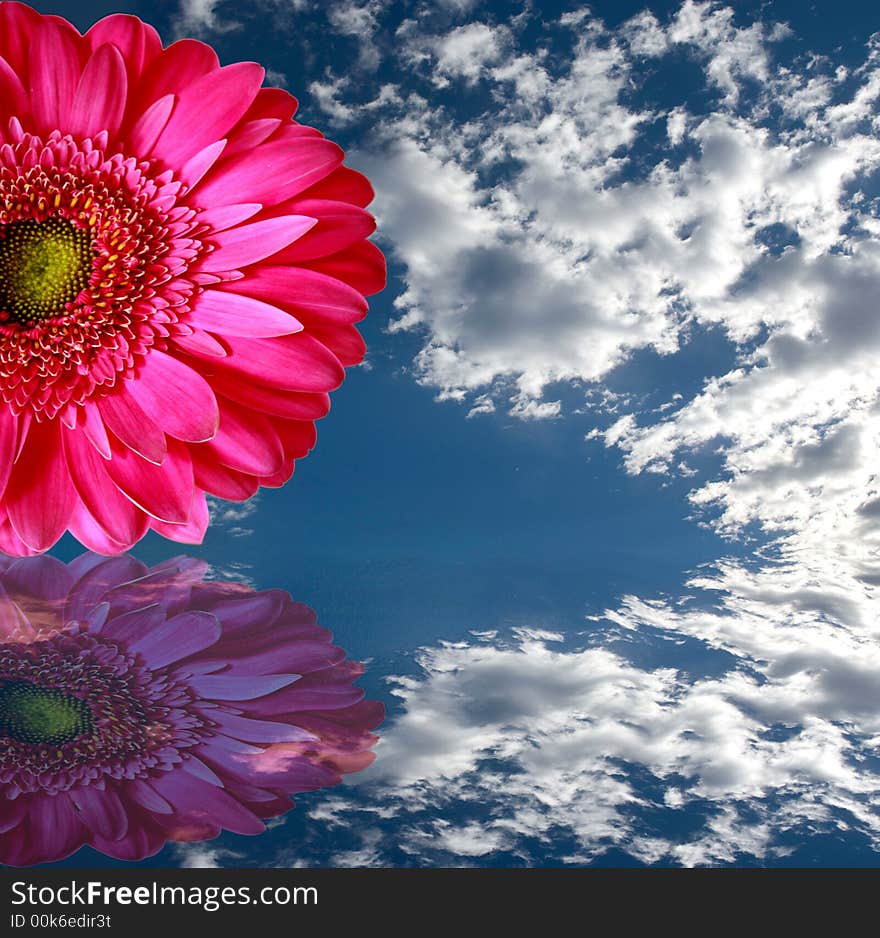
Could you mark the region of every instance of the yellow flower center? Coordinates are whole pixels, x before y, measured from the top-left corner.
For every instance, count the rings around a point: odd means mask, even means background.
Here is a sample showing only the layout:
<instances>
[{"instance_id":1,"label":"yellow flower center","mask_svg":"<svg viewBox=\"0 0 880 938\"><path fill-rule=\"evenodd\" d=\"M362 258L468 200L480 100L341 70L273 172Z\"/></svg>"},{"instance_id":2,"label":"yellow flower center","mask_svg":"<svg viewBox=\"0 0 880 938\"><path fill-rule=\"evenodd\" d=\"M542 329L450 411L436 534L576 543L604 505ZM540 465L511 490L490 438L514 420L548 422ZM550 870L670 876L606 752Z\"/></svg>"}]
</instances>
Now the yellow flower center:
<instances>
[{"instance_id":1,"label":"yellow flower center","mask_svg":"<svg viewBox=\"0 0 880 938\"><path fill-rule=\"evenodd\" d=\"M0 236L0 313L5 312L5 319L13 319L21 323L39 321L65 313L65 304L73 301L88 284L92 259L90 230L76 226L66 219L54 217L44 221L22 220L7 225Z\"/></svg>"}]
</instances>

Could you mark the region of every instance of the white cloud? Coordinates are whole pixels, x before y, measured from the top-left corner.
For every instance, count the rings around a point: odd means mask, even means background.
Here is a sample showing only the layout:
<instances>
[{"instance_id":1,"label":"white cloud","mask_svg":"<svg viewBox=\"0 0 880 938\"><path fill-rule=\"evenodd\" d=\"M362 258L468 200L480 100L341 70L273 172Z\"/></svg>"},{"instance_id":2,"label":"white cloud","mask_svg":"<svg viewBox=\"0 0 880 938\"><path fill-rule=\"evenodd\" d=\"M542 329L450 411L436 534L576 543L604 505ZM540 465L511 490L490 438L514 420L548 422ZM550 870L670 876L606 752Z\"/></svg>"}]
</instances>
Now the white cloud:
<instances>
[{"instance_id":1,"label":"white cloud","mask_svg":"<svg viewBox=\"0 0 880 938\"><path fill-rule=\"evenodd\" d=\"M422 864L483 865L495 853L516 853L525 863L538 862L550 844L570 843L567 862L586 863L615 847L642 861L697 865L773 859L791 851L790 843L825 831L859 836L880 847L880 823L873 808L880 779L869 756L880 737L878 622L869 633L829 596L818 606L797 581L777 593L780 579L725 566L688 584L701 601L649 602L631 597L599 618L587 646L574 650L551 634L522 631L509 643L492 636L472 642L443 643L421 650L418 675L393 680L404 710L383 732L376 763L352 786L352 795L321 815L330 827L366 818L373 865L398 848ZM719 676L693 675L671 665L638 666L628 656L647 645L673 663L685 640L703 644L702 661L726 662ZM662 833L684 809L690 815L685 834ZM721 594L715 605L704 601L710 589ZM392 820L380 834L378 819ZM645 827L646 811L657 831Z\"/></svg>"},{"instance_id":2,"label":"white cloud","mask_svg":"<svg viewBox=\"0 0 880 938\"><path fill-rule=\"evenodd\" d=\"M253 530L242 524L257 511L259 500L258 494L242 502L231 502L209 495L207 499L210 516L211 527L225 529L232 537L241 537L253 534Z\"/></svg>"},{"instance_id":3,"label":"white cloud","mask_svg":"<svg viewBox=\"0 0 880 938\"><path fill-rule=\"evenodd\" d=\"M221 868L225 865L222 861L240 859L242 855L232 850L209 843L200 844L178 844L173 847L181 867L197 869L206 868L214 869Z\"/></svg>"},{"instance_id":4,"label":"white cloud","mask_svg":"<svg viewBox=\"0 0 880 938\"><path fill-rule=\"evenodd\" d=\"M412 65L428 64L430 79L437 87L444 88L449 86L452 80L461 79L468 85L473 85L487 74L489 67L499 62L510 43L510 30L504 26L492 27L484 23L476 22L460 26L440 35L427 35L422 33L417 23L410 19L397 31L398 37L404 40L403 54Z\"/></svg>"},{"instance_id":5,"label":"white cloud","mask_svg":"<svg viewBox=\"0 0 880 938\"><path fill-rule=\"evenodd\" d=\"M768 21L737 26L731 8L687 1L666 23L645 12L612 32L584 9L546 27L548 38L569 31L574 50L567 56L542 43L528 45L517 25L470 22L445 33L432 33L417 19L406 20L397 28L398 80L365 104L346 79L332 79L314 88L325 111L340 124L368 120L376 132L356 157L376 185L380 230L404 271L395 328L425 335L414 373L443 399L510 401L508 412L527 417L558 414L541 396L554 381L597 382L644 347L669 356L677 351L695 326L719 324L734 343L752 339L766 328L792 327L803 338L818 283L841 265L842 232L857 214L867 230L879 226L867 201L858 206L851 192L880 163L880 147L864 129L880 87L876 50L871 46L855 87L844 94L839 69L818 57L786 67L773 60L774 49L789 27ZM686 97L664 112L636 105L641 85L651 82L651 64L679 49L688 50L720 93L709 112L691 113ZM449 105L431 105L430 87L455 84L465 118ZM778 259L765 241L774 228L792 234L791 258ZM474 117L471 89L480 80L493 94L493 104ZM786 130L767 119L770 106L785 108ZM657 140L652 127L665 121L666 139ZM428 98L411 90L422 80L427 84Z\"/></svg>"}]
</instances>

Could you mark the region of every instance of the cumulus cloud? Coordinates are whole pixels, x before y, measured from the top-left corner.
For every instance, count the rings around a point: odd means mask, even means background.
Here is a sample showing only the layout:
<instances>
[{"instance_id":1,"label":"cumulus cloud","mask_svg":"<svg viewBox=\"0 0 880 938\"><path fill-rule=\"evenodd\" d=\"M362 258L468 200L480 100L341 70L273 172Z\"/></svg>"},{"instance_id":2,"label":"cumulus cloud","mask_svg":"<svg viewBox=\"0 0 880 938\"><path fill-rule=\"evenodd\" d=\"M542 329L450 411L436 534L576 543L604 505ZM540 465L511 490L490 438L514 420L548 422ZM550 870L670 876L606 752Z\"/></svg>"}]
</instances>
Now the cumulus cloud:
<instances>
[{"instance_id":1,"label":"cumulus cloud","mask_svg":"<svg viewBox=\"0 0 880 938\"><path fill-rule=\"evenodd\" d=\"M871 202L856 193L880 162L880 146L870 130L871 110L880 88L875 49L869 48L854 85L828 61L779 63L774 50L790 29L779 22L736 26L731 8L689 1L663 23L647 12L610 31L586 9L545 26L541 42L526 39L520 23L471 22L436 33L417 17L398 27L397 90L385 83L382 102L346 99L348 89L339 83L321 86L319 103L339 122L370 121L374 131L356 157L376 183L381 230L404 273L393 329L424 336L414 373L443 399L470 401L488 395L517 416L557 415L541 398L553 382L596 383L644 348L666 356L677 352L696 329L719 326L736 346L767 331L788 328L808 339L819 300L847 276L845 254L859 252L864 277L870 279L873 257L857 236L877 226ZM655 71L671 55L684 53L704 70L700 88L681 88L681 100L661 109L650 104ZM716 91L709 108L690 99L707 81ZM435 87L455 88L455 102L429 103Z\"/></svg>"},{"instance_id":2,"label":"cumulus cloud","mask_svg":"<svg viewBox=\"0 0 880 938\"><path fill-rule=\"evenodd\" d=\"M877 766L871 757L880 729L877 631L831 597L806 602L802 582L779 592L781 581L723 566L690 582L691 599L647 601L632 597L598 617L581 647L549 632L520 630L506 640L493 634L424 648L418 658L419 674L392 679L403 710L384 732L376 762L348 793L326 799L312 816L330 829L358 829L369 848L336 853L332 862L383 865L398 851L418 865L484 865L505 857L521 864L539 863L549 848L557 859L576 864L594 861L614 847L642 862L691 866L778 860L818 833L851 836L880 847L880 822L876 816ZM698 643L703 673L681 667L681 648ZM636 664L648 651L655 664ZM722 598L707 603L711 590Z\"/></svg>"}]
</instances>

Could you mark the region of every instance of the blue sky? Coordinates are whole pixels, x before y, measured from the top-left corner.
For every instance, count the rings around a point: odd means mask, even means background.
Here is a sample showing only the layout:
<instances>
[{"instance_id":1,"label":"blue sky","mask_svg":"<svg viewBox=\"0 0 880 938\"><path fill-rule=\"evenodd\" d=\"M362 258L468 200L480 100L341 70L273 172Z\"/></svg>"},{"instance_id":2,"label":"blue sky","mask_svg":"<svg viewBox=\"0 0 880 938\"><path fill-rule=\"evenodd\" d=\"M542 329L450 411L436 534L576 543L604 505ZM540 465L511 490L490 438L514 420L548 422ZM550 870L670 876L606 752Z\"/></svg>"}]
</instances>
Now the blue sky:
<instances>
[{"instance_id":1,"label":"blue sky","mask_svg":"<svg viewBox=\"0 0 880 938\"><path fill-rule=\"evenodd\" d=\"M128 5L37 3L85 27L111 10L135 11L170 39L191 34L214 44L225 62L255 59L302 101L299 117L338 141L375 183L379 242L389 257L390 282L364 323L368 363L352 371L319 429L318 445L282 491L265 491L247 506L214 505L214 524L200 553L219 575L284 589L313 607L351 655L371 662L364 686L390 706L376 767L344 787L302 798L298 809L257 840L228 835L202 847L166 848L154 864L257 865L869 864L877 861L878 619L878 353L880 15L857 3L541 3L262 0L244 5L203 0ZM148 563L178 552L154 536L135 550ZM75 557L77 545L65 540L57 555ZM67 865L101 862L82 853Z\"/></svg>"}]
</instances>

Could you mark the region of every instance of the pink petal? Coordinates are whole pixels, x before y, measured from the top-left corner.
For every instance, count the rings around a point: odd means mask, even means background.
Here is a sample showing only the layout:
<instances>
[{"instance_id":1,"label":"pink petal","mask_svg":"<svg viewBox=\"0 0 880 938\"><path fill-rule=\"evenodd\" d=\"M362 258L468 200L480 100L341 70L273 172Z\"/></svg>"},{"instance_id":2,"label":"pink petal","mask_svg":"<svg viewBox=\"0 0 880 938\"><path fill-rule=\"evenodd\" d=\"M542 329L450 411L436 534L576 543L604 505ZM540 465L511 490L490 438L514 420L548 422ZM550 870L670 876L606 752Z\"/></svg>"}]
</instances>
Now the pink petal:
<instances>
[{"instance_id":1,"label":"pink petal","mask_svg":"<svg viewBox=\"0 0 880 938\"><path fill-rule=\"evenodd\" d=\"M206 44L192 39L183 39L172 44L153 59L145 70L140 85L144 90L144 97L141 102L143 109L167 94L179 94L205 75L219 70L219 62L216 54L212 48Z\"/></svg>"},{"instance_id":2,"label":"pink petal","mask_svg":"<svg viewBox=\"0 0 880 938\"><path fill-rule=\"evenodd\" d=\"M230 501L243 501L253 496L259 488L259 481L256 477L239 472L219 464L213 454L200 447L193 447L192 457L195 482L204 491Z\"/></svg>"},{"instance_id":3,"label":"pink petal","mask_svg":"<svg viewBox=\"0 0 880 938\"><path fill-rule=\"evenodd\" d=\"M135 153L146 153L150 151L159 135L169 120L176 101L175 95L169 94L156 100L138 118L128 135L128 149Z\"/></svg>"},{"instance_id":4,"label":"pink petal","mask_svg":"<svg viewBox=\"0 0 880 938\"><path fill-rule=\"evenodd\" d=\"M276 88L261 88L252 104L242 119L242 123L267 118L276 118L286 122L291 120L297 111L298 105L297 99L285 90Z\"/></svg>"},{"instance_id":5,"label":"pink petal","mask_svg":"<svg viewBox=\"0 0 880 938\"><path fill-rule=\"evenodd\" d=\"M68 123L68 129L73 134L89 138L104 130L108 131L111 136L115 135L122 121L126 102L127 88L127 77L124 60L116 47L105 44L98 48L88 61L80 79Z\"/></svg>"},{"instance_id":6,"label":"pink petal","mask_svg":"<svg viewBox=\"0 0 880 938\"><path fill-rule=\"evenodd\" d=\"M74 431L64 430L62 435L68 469L75 488L85 509L104 534L125 549L142 537L145 532L147 523L142 512L120 492L107 473L107 461L99 454L79 430ZM91 532L91 539L100 538L99 532Z\"/></svg>"},{"instance_id":7,"label":"pink petal","mask_svg":"<svg viewBox=\"0 0 880 938\"><path fill-rule=\"evenodd\" d=\"M182 524L188 522L192 499L193 478L191 460L184 444L172 440L168 440L168 451L162 466L157 466L145 460L123 445L111 440L112 459L107 462L107 473L118 487L133 503L158 520Z\"/></svg>"},{"instance_id":8,"label":"pink petal","mask_svg":"<svg viewBox=\"0 0 880 938\"><path fill-rule=\"evenodd\" d=\"M304 332L268 339L231 337L226 340L231 353L225 359L213 360L215 372L222 375L234 373L262 383L269 375L277 388L296 391L330 391L339 386L344 378L344 370L329 350Z\"/></svg>"},{"instance_id":9,"label":"pink petal","mask_svg":"<svg viewBox=\"0 0 880 938\"><path fill-rule=\"evenodd\" d=\"M218 407L213 391L201 374L172 355L153 349L137 372L137 377L126 383L129 395L139 404L145 414L171 436L187 442L203 442L211 439L216 433L219 419Z\"/></svg>"},{"instance_id":10,"label":"pink petal","mask_svg":"<svg viewBox=\"0 0 880 938\"><path fill-rule=\"evenodd\" d=\"M161 52L162 46L160 39L154 28L142 22L138 17L125 14L112 14L99 21L87 31L85 37L93 51L105 44L111 44L121 52L128 72L129 86L140 76L147 64Z\"/></svg>"},{"instance_id":11,"label":"pink petal","mask_svg":"<svg viewBox=\"0 0 880 938\"><path fill-rule=\"evenodd\" d=\"M381 252L372 242L362 241L335 255L309 262L305 265L310 269L336 278L345 282L365 296L373 295L384 289L386 282L386 266L385 259Z\"/></svg>"},{"instance_id":12,"label":"pink petal","mask_svg":"<svg viewBox=\"0 0 880 938\"><path fill-rule=\"evenodd\" d=\"M222 401L220 425L217 436L204 446L218 462L238 471L258 476L269 475L277 471L283 463L284 452L279 439L268 418L228 401Z\"/></svg>"},{"instance_id":13,"label":"pink petal","mask_svg":"<svg viewBox=\"0 0 880 938\"><path fill-rule=\"evenodd\" d=\"M77 502L77 496L69 475L60 439L60 422L35 422L31 427L24 449L13 469L6 492L6 501L9 519L16 532L30 548L40 551L48 549L62 536Z\"/></svg>"},{"instance_id":14,"label":"pink petal","mask_svg":"<svg viewBox=\"0 0 880 938\"><path fill-rule=\"evenodd\" d=\"M21 540L9 521L8 516L4 513L0 518L0 550L9 556L18 557L26 557L35 555L41 552L31 548Z\"/></svg>"},{"instance_id":15,"label":"pink petal","mask_svg":"<svg viewBox=\"0 0 880 938\"><path fill-rule=\"evenodd\" d=\"M273 132L281 126L282 122L279 118L268 118L264 119L251 121L245 124L238 129L231 132L229 136L229 143L225 152L226 156L250 150L262 143L271 136Z\"/></svg>"},{"instance_id":16,"label":"pink petal","mask_svg":"<svg viewBox=\"0 0 880 938\"><path fill-rule=\"evenodd\" d=\"M184 524L171 524L153 519L150 523L150 527L158 533L179 543L198 545L202 543L210 521L209 513L204 491L194 491L189 520Z\"/></svg>"},{"instance_id":17,"label":"pink petal","mask_svg":"<svg viewBox=\"0 0 880 938\"><path fill-rule=\"evenodd\" d=\"M109 441L106 430L97 405L93 404L86 404L81 410L79 415L78 426L94 447L105 459L109 459L111 454Z\"/></svg>"},{"instance_id":18,"label":"pink petal","mask_svg":"<svg viewBox=\"0 0 880 938\"><path fill-rule=\"evenodd\" d=\"M342 162L343 154L339 147L325 139L305 139L297 142L286 140L273 141L263 144L248 152L238 154L220 162L205 178L194 191L193 200L206 207L216 203L258 202L264 205L273 205L294 197L327 175Z\"/></svg>"},{"instance_id":19,"label":"pink petal","mask_svg":"<svg viewBox=\"0 0 880 938\"><path fill-rule=\"evenodd\" d=\"M13 464L17 454L18 445L19 421L12 413L8 407L1 407L0 412L0 496L4 492L11 473Z\"/></svg>"},{"instance_id":20,"label":"pink petal","mask_svg":"<svg viewBox=\"0 0 880 938\"><path fill-rule=\"evenodd\" d=\"M140 539L146 532L148 525L144 525L144 530L130 543L122 543L110 538L104 530L95 520L80 500L70 518L68 527L72 535L88 550L106 557L112 556L130 548L131 544ZM141 513L142 518L148 517Z\"/></svg>"},{"instance_id":21,"label":"pink petal","mask_svg":"<svg viewBox=\"0 0 880 938\"><path fill-rule=\"evenodd\" d=\"M348 203L313 199L305 199L286 205L292 213L318 218L318 224L303 237L282 251L277 258L279 263L292 264L333 254L369 236L376 228L374 217L364 210Z\"/></svg>"},{"instance_id":22,"label":"pink petal","mask_svg":"<svg viewBox=\"0 0 880 938\"><path fill-rule=\"evenodd\" d=\"M58 20L45 19L36 30L30 52L30 92L32 111L36 124L42 133L47 134L55 129L67 129L67 121L76 92L81 68L76 46L71 34L76 35L70 27L62 28Z\"/></svg>"},{"instance_id":23,"label":"pink petal","mask_svg":"<svg viewBox=\"0 0 880 938\"><path fill-rule=\"evenodd\" d=\"M158 138L151 155L172 166L179 166L205 147L223 138L243 115L253 101L262 82L264 70L256 64L244 62L228 66L197 79L178 92L178 102L170 120Z\"/></svg>"},{"instance_id":24,"label":"pink petal","mask_svg":"<svg viewBox=\"0 0 880 938\"><path fill-rule=\"evenodd\" d=\"M328 199L351 203L364 208L374 200L374 191L368 179L362 174L346 166L340 166L329 175L302 193L302 198Z\"/></svg>"},{"instance_id":25,"label":"pink petal","mask_svg":"<svg viewBox=\"0 0 880 938\"><path fill-rule=\"evenodd\" d=\"M221 139L210 144L192 156L178 172L179 179L190 187L194 186L214 164L223 152L226 145L226 139Z\"/></svg>"},{"instance_id":26,"label":"pink petal","mask_svg":"<svg viewBox=\"0 0 880 938\"><path fill-rule=\"evenodd\" d=\"M0 54L21 77L27 74L27 64L34 33L41 21L41 17L36 11L22 3L4 2L0 4Z\"/></svg>"},{"instance_id":27,"label":"pink petal","mask_svg":"<svg viewBox=\"0 0 880 938\"><path fill-rule=\"evenodd\" d=\"M316 219L296 216L286 216L256 222L219 232L211 238L217 248L203 260L196 269L202 271L221 271L233 269L257 262L289 245L304 234L316 224Z\"/></svg>"},{"instance_id":28,"label":"pink petal","mask_svg":"<svg viewBox=\"0 0 880 938\"><path fill-rule=\"evenodd\" d=\"M318 392L292 392L258 385L250 381L243 381L233 376L216 374L210 378L212 386L217 393L257 411L275 416L304 420L316 420L322 418L329 412L330 406L329 394Z\"/></svg>"},{"instance_id":29,"label":"pink petal","mask_svg":"<svg viewBox=\"0 0 880 938\"><path fill-rule=\"evenodd\" d=\"M293 474L295 466L295 460L291 458L285 461L284 465L280 471L270 476L261 477L259 481L261 486L269 488L280 488L289 481Z\"/></svg>"},{"instance_id":30,"label":"pink petal","mask_svg":"<svg viewBox=\"0 0 880 938\"><path fill-rule=\"evenodd\" d=\"M358 331L353 325L343 324L329 324L325 326L314 327L310 328L310 334L333 352L343 366L350 367L358 364L363 360L366 350L366 344Z\"/></svg>"},{"instance_id":31,"label":"pink petal","mask_svg":"<svg viewBox=\"0 0 880 938\"><path fill-rule=\"evenodd\" d=\"M99 400L97 406L105 426L123 443L131 450L158 466L164 459L167 448L165 435L161 428L148 416L128 389L129 382L123 382L115 388L111 394Z\"/></svg>"},{"instance_id":32,"label":"pink petal","mask_svg":"<svg viewBox=\"0 0 880 938\"><path fill-rule=\"evenodd\" d=\"M367 314L367 302L358 291L337 279L315 271L297 267L269 266L262 265L248 272L247 276L240 280L228 283L219 288L225 291L246 293L270 303L289 309L308 323L333 322L349 323L359 321Z\"/></svg>"},{"instance_id":33,"label":"pink petal","mask_svg":"<svg viewBox=\"0 0 880 938\"><path fill-rule=\"evenodd\" d=\"M228 354L225 346L209 333L196 329L191 334L174 336L173 341L175 345L185 352L189 352L197 356L209 358L217 357L222 358Z\"/></svg>"},{"instance_id":34,"label":"pink petal","mask_svg":"<svg viewBox=\"0 0 880 938\"><path fill-rule=\"evenodd\" d=\"M4 103L9 112L18 115L26 115L30 110L27 94L18 75L4 58L0 57L0 98Z\"/></svg>"},{"instance_id":35,"label":"pink petal","mask_svg":"<svg viewBox=\"0 0 880 938\"><path fill-rule=\"evenodd\" d=\"M302 330L302 325L290 314L250 296L209 289L199 296L186 322L200 329L221 334L256 337L270 337L291 334Z\"/></svg>"},{"instance_id":36,"label":"pink petal","mask_svg":"<svg viewBox=\"0 0 880 938\"><path fill-rule=\"evenodd\" d=\"M276 432L281 440L286 457L293 456L297 458L304 456L314 447L316 440L316 429L313 422L297 420L278 419L272 422Z\"/></svg>"},{"instance_id":37,"label":"pink petal","mask_svg":"<svg viewBox=\"0 0 880 938\"><path fill-rule=\"evenodd\" d=\"M207 226L212 232L218 232L239 224L251 217L261 210L262 206L258 203L243 203L245 204L221 205L203 211L198 214L198 224Z\"/></svg>"}]
</instances>

